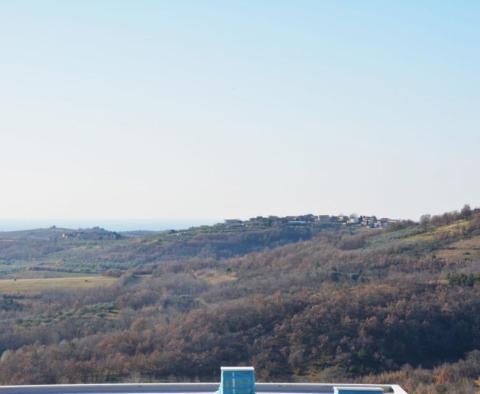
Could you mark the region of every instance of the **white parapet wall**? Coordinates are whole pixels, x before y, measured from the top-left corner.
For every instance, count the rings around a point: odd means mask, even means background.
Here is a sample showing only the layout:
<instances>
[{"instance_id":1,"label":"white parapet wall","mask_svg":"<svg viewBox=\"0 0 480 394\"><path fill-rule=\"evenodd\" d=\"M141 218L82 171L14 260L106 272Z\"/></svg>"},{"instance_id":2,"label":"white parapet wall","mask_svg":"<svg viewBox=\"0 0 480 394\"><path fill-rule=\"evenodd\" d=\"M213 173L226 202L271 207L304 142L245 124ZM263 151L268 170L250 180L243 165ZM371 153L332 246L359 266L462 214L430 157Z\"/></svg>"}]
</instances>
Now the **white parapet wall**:
<instances>
[{"instance_id":1,"label":"white parapet wall","mask_svg":"<svg viewBox=\"0 0 480 394\"><path fill-rule=\"evenodd\" d=\"M123 393L128 394L151 393L179 394L208 393L213 394L219 388L219 383L150 383L146 384L134 383L127 384L90 384L68 385L44 385L0 386L0 394L100 394L105 393L112 394ZM334 386L346 386L347 384L343 383L307 383L303 384L299 383L256 383L255 388L257 393L274 394L278 393L289 394L334 394ZM382 389L384 393L399 394L408 394L400 386L387 384L377 385L348 384L348 387L377 387Z\"/></svg>"},{"instance_id":2,"label":"white parapet wall","mask_svg":"<svg viewBox=\"0 0 480 394\"><path fill-rule=\"evenodd\" d=\"M340 386L334 386L334 394L382 394L384 393L384 389L380 387L368 386L369 387L347 386L344 385Z\"/></svg>"},{"instance_id":3,"label":"white parapet wall","mask_svg":"<svg viewBox=\"0 0 480 394\"><path fill-rule=\"evenodd\" d=\"M320 393L334 393L334 387L339 386L344 386L361 388L368 387L377 387L383 389L384 393L403 394L409 394L398 385L392 384L357 384L335 383L257 383L256 388L257 392L274 393L305 393L309 394Z\"/></svg>"}]
</instances>

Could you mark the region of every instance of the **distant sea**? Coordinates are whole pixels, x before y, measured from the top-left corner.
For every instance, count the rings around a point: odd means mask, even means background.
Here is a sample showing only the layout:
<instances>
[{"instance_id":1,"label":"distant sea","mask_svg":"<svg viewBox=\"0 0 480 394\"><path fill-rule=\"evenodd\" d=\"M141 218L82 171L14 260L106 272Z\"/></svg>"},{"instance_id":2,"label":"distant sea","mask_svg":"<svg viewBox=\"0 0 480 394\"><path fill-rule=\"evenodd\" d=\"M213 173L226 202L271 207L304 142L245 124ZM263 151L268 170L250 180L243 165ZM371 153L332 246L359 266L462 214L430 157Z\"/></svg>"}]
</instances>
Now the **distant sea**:
<instances>
[{"instance_id":1,"label":"distant sea","mask_svg":"<svg viewBox=\"0 0 480 394\"><path fill-rule=\"evenodd\" d=\"M110 219L81 219L77 220L73 219L35 219L31 220L21 219L16 220L6 219L0 219L0 231L9 231L28 230L42 228L48 228L53 226L72 229L99 227L112 231L122 232L125 231L148 231L179 230L202 225L209 225L223 221L220 219L181 219L177 220L173 219L128 219L124 220Z\"/></svg>"}]
</instances>

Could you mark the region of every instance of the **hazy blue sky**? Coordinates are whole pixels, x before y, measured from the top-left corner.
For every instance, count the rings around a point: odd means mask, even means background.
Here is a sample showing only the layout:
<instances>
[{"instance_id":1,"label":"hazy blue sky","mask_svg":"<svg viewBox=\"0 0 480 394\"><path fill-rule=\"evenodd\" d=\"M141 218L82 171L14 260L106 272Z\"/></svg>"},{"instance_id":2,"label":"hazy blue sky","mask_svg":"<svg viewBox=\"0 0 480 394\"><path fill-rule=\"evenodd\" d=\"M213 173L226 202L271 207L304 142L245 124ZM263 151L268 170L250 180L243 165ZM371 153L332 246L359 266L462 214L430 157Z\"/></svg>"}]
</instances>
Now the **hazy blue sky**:
<instances>
[{"instance_id":1,"label":"hazy blue sky","mask_svg":"<svg viewBox=\"0 0 480 394\"><path fill-rule=\"evenodd\" d=\"M480 82L480 1L244 1L154 1L84 0L78 1L0 0L0 219L77 218L224 218L274 214L319 213L373 213L381 216L418 218L421 213L436 213L459 208L465 203L480 205Z\"/></svg>"}]
</instances>

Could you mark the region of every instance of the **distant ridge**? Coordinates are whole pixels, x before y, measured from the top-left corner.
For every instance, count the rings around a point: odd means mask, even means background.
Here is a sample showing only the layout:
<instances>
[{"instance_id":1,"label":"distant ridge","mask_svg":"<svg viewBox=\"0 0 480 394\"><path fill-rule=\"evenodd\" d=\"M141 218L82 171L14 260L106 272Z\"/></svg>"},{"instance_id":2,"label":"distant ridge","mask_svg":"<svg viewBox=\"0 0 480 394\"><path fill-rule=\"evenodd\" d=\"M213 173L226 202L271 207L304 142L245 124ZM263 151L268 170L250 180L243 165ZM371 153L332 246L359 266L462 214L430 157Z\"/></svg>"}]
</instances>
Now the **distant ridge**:
<instances>
[{"instance_id":1,"label":"distant ridge","mask_svg":"<svg viewBox=\"0 0 480 394\"><path fill-rule=\"evenodd\" d=\"M219 220L209 219L124 219L35 219L29 220L27 219L0 219L0 231L8 231L29 230L41 228L48 228L54 226L65 228L74 229L100 227L113 231L122 232L147 231L161 231L173 229L176 230L185 229L194 226L213 224Z\"/></svg>"}]
</instances>

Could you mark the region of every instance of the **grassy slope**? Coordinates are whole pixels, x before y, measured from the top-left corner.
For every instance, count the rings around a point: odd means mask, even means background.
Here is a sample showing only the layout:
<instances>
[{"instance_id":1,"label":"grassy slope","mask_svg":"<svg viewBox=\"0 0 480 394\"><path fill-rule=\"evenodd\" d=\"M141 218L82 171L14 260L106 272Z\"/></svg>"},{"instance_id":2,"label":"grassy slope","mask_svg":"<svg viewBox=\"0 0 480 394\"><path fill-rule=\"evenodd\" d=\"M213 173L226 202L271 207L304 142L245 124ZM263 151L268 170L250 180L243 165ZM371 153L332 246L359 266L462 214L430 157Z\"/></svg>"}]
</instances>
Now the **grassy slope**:
<instances>
[{"instance_id":1,"label":"grassy slope","mask_svg":"<svg viewBox=\"0 0 480 394\"><path fill-rule=\"evenodd\" d=\"M65 289L93 288L94 287L111 285L117 281L116 278L101 276L80 276L76 277L41 278L19 279L0 279L0 294L26 294L39 293L46 290Z\"/></svg>"}]
</instances>

